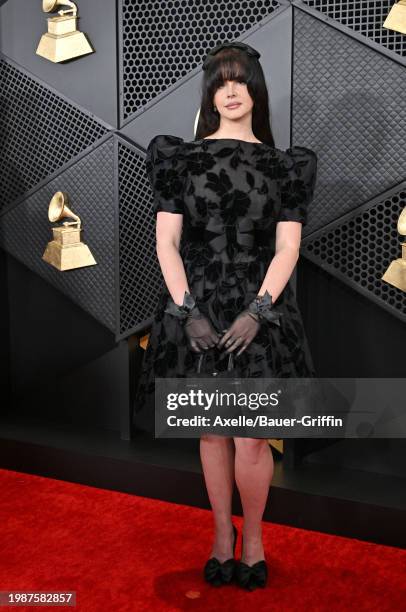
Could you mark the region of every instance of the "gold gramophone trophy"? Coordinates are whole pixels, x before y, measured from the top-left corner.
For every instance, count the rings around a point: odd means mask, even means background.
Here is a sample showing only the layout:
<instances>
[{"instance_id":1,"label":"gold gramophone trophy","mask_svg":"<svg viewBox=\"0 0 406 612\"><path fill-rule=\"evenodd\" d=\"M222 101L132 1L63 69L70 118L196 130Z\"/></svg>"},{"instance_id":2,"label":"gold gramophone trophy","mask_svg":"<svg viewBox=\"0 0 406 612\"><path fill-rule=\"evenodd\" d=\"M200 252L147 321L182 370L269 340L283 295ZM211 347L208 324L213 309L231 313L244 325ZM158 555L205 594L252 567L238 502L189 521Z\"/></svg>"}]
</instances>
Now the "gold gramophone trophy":
<instances>
[{"instance_id":1,"label":"gold gramophone trophy","mask_svg":"<svg viewBox=\"0 0 406 612\"><path fill-rule=\"evenodd\" d=\"M69 201L67 193L59 191L55 193L50 202L48 212L48 217L51 222L56 222L65 217L70 217L76 220L69 222L65 221L62 225L52 228L53 234L53 240L49 242L43 255L42 259L53 266L62 271L93 265L97 264L87 245L81 242L80 232L82 231L80 218L71 211L67 204Z\"/></svg>"},{"instance_id":2,"label":"gold gramophone trophy","mask_svg":"<svg viewBox=\"0 0 406 612\"><path fill-rule=\"evenodd\" d=\"M394 4L391 9L382 27L388 29L405 34L406 34L406 0L401 0Z\"/></svg>"},{"instance_id":3,"label":"gold gramophone trophy","mask_svg":"<svg viewBox=\"0 0 406 612\"><path fill-rule=\"evenodd\" d=\"M43 0L42 5L44 13L54 12L58 6L67 6L72 7L66 10L58 10L59 17L48 18L48 32L42 36L36 52L39 55L55 63L62 62L80 56L94 52L87 39L85 34L77 30L77 8L74 2L70 0Z\"/></svg>"},{"instance_id":4,"label":"gold gramophone trophy","mask_svg":"<svg viewBox=\"0 0 406 612\"><path fill-rule=\"evenodd\" d=\"M382 276L382 280L406 292L406 241L400 243L402 250L402 257L392 261L384 275ZM406 208L405 206L399 217L397 225L397 232L403 236L406 236Z\"/></svg>"}]
</instances>

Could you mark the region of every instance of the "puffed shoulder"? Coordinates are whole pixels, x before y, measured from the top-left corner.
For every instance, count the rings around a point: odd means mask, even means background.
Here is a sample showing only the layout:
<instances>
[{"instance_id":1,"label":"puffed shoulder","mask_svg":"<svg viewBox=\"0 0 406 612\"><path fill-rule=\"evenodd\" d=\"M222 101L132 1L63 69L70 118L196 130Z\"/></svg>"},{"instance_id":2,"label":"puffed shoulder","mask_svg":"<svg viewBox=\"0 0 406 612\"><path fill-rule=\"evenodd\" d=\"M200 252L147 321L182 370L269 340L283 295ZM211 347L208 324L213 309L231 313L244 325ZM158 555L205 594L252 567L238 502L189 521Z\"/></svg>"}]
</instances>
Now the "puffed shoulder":
<instances>
[{"instance_id":1,"label":"puffed shoulder","mask_svg":"<svg viewBox=\"0 0 406 612\"><path fill-rule=\"evenodd\" d=\"M160 211L172 212L178 214L183 213L183 207L182 196L184 181L186 174L186 166L182 150L183 139L177 136L160 134L154 137L150 142L147 148L146 155L146 170L154 195L154 210L155 214Z\"/></svg>"},{"instance_id":2,"label":"puffed shoulder","mask_svg":"<svg viewBox=\"0 0 406 612\"><path fill-rule=\"evenodd\" d=\"M169 159L179 151L179 147L184 143L183 139L179 137L171 135L165 135L159 134L152 138L147 148L147 154L151 159L151 161L164 161L165 159Z\"/></svg>"},{"instance_id":3,"label":"puffed shoulder","mask_svg":"<svg viewBox=\"0 0 406 612\"><path fill-rule=\"evenodd\" d=\"M292 146L283 151L283 158L284 164L287 170L295 169L299 177L306 171L311 175L317 167L317 154L312 150L302 146Z\"/></svg>"},{"instance_id":4,"label":"puffed shoulder","mask_svg":"<svg viewBox=\"0 0 406 612\"><path fill-rule=\"evenodd\" d=\"M313 198L316 181L317 171L317 154L311 149L301 146L293 146L282 152L281 181L281 208L279 217L279 221L296 221L301 222L304 226L307 222L308 212L307 208Z\"/></svg>"},{"instance_id":5,"label":"puffed shoulder","mask_svg":"<svg viewBox=\"0 0 406 612\"><path fill-rule=\"evenodd\" d=\"M180 153L180 147L184 142L182 138L171 135L156 135L150 142L147 148L146 155L146 169L150 179L151 183L153 183L155 179L155 175L158 170L162 168L167 168L174 164L175 158Z\"/></svg>"}]
</instances>

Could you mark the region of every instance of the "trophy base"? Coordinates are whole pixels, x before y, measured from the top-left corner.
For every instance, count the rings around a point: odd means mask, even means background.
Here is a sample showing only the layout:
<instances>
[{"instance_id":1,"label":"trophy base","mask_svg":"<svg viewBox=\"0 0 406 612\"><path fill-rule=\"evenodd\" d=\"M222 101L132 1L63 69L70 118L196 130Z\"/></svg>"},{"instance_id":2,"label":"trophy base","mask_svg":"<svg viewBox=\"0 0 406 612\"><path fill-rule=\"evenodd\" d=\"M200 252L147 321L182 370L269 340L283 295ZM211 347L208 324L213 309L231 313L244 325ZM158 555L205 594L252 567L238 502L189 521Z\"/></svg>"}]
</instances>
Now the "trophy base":
<instances>
[{"instance_id":1,"label":"trophy base","mask_svg":"<svg viewBox=\"0 0 406 612\"><path fill-rule=\"evenodd\" d=\"M406 292L406 260L401 258L392 261L384 275L382 276L382 280L403 291Z\"/></svg>"},{"instance_id":2,"label":"trophy base","mask_svg":"<svg viewBox=\"0 0 406 612\"><path fill-rule=\"evenodd\" d=\"M399 32L406 35L406 4L405 0L401 0L394 4L391 9L382 27Z\"/></svg>"},{"instance_id":3,"label":"trophy base","mask_svg":"<svg viewBox=\"0 0 406 612\"><path fill-rule=\"evenodd\" d=\"M279 453L283 455L284 450L283 449L283 439L269 439L269 442L272 447L276 449Z\"/></svg>"},{"instance_id":4,"label":"trophy base","mask_svg":"<svg viewBox=\"0 0 406 612\"><path fill-rule=\"evenodd\" d=\"M70 59L88 54L94 52L84 33L78 31L61 35L53 35L49 33L42 35L40 42L36 51L37 54L55 63L59 63Z\"/></svg>"},{"instance_id":5,"label":"trophy base","mask_svg":"<svg viewBox=\"0 0 406 612\"><path fill-rule=\"evenodd\" d=\"M64 271L94 265L97 263L92 255L88 246L83 243L79 243L72 245L62 245L54 240L49 242L43 255L42 259L59 270Z\"/></svg>"}]
</instances>

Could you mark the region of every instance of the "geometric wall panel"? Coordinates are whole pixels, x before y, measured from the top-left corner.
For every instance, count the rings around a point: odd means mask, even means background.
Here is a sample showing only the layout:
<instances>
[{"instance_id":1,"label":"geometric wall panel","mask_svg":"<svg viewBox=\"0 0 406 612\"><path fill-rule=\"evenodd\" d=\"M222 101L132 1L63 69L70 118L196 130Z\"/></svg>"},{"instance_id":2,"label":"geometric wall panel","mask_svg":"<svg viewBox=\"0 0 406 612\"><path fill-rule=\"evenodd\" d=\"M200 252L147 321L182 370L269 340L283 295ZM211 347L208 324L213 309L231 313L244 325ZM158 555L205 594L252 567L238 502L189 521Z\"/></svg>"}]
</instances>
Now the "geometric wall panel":
<instances>
[{"instance_id":1,"label":"geometric wall panel","mask_svg":"<svg viewBox=\"0 0 406 612\"><path fill-rule=\"evenodd\" d=\"M166 90L201 64L208 50L221 42L235 40L270 14L282 4L276 0L229 0L219 3L210 0L168 1L163 3L159 0L122 0L122 39L119 45L122 55L122 119L124 120L139 110L151 100Z\"/></svg>"},{"instance_id":2,"label":"geometric wall panel","mask_svg":"<svg viewBox=\"0 0 406 612\"><path fill-rule=\"evenodd\" d=\"M20 261L63 293L114 333L116 341L148 326L157 304L158 297L164 282L156 254L155 221L153 210L153 196L145 167L145 153L115 132L102 138L95 149L83 153L62 168L58 174L37 189L23 201L9 207L0 214L0 247ZM60 272L42 260L46 245L52 238L52 224L48 219L48 204L57 190L66 191L70 198L73 212L80 216L83 226L82 239L89 247L98 265Z\"/></svg>"},{"instance_id":3,"label":"geometric wall panel","mask_svg":"<svg viewBox=\"0 0 406 612\"><path fill-rule=\"evenodd\" d=\"M26 192L106 134L108 130L103 123L96 120L41 83L29 76L22 70L13 65L10 61L0 58L0 211L11 204Z\"/></svg>"},{"instance_id":4,"label":"geometric wall panel","mask_svg":"<svg viewBox=\"0 0 406 612\"><path fill-rule=\"evenodd\" d=\"M263 66L269 79L272 62L283 75L279 82L272 78L272 93L291 125L291 144L313 148L318 156L318 175L308 223L303 230L302 253L400 317L405 316L404 295L379 279L392 259L399 257L399 243L394 220L403 205L406 158L405 138L406 126L404 66L385 50L376 49L376 12L372 20L346 22L342 2L334 13L332 3L294 4L288 16L286 0L243 0L212 3L207 0L153 1L117 0L119 83L111 82L119 95L121 124L128 125L129 133L111 132L112 128L6 57L0 58L0 246L68 296L121 339L147 326L152 317L164 282L157 257L152 191L145 169L145 153L135 142L148 141L157 133L157 123L168 126L159 133L177 133L178 116L192 129L196 105L179 85L188 82L198 101L197 72L208 49L222 41L236 40L249 33L249 41L262 41ZM61 273L40 259L52 234L47 215L49 201L57 189L69 192L73 210L83 219L83 239L94 255L98 265ZM278 57L287 38L276 25L285 12L289 31L287 59ZM148 122L141 114L160 97ZM270 46L268 27L272 21L278 31ZM390 50L402 55L404 47L394 46ZM293 56L289 52L293 26ZM168 122L174 107L177 118ZM62 73L66 66L54 66Z\"/></svg>"},{"instance_id":5,"label":"geometric wall panel","mask_svg":"<svg viewBox=\"0 0 406 612\"><path fill-rule=\"evenodd\" d=\"M367 2L358 0L347 1L339 0L302 0L309 6L325 14L331 18L401 56L406 56L406 37L400 33L381 27L394 4L393 0L368 0Z\"/></svg>"},{"instance_id":6,"label":"geometric wall panel","mask_svg":"<svg viewBox=\"0 0 406 612\"><path fill-rule=\"evenodd\" d=\"M42 36L47 30L47 18L58 16L56 12L52 14L43 12L41 0L9 0L0 10L0 52L24 71L48 86L73 104L106 122L109 127L118 127L117 26L118 15L117 8L117 0L85 0L76 2L78 9L78 20L77 27L86 34L90 43L94 43L95 52L64 63L54 63L36 54L36 49ZM65 7L59 6L58 10Z\"/></svg>"},{"instance_id":7,"label":"geometric wall panel","mask_svg":"<svg viewBox=\"0 0 406 612\"><path fill-rule=\"evenodd\" d=\"M290 128L291 118L289 101L291 94L292 23L292 11L290 5L285 5L273 13L243 36L244 42L251 45L261 53L261 63L269 88L269 103L271 110L272 130L275 141L280 147L287 148L290 144ZM130 118L120 131L124 135L145 149L153 136L159 133L168 133L176 134L187 141L193 139L196 115L201 99L201 87L202 71L197 67L186 77L157 97L140 112Z\"/></svg>"},{"instance_id":8,"label":"geometric wall panel","mask_svg":"<svg viewBox=\"0 0 406 612\"><path fill-rule=\"evenodd\" d=\"M45 185L41 187L25 200L5 212L0 219L0 246L9 253L66 295L77 304L113 332L115 331L115 220L114 175L114 138L110 136L93 150L75 161ZM96 265L61 272L41 259L47 244L52 238L51 223L48 219L48 205L54 193L59 190L66 191L70 197L72 210L82 219L82 239L89 247L97 263Z\"/></svg>"},{"instance_id":9,"label":"geometric wall panel","mask_svg":"<svg viewBox=\"0 0 406 612\"><path fill-rule=\"evenodd\" d=\"M159 293L162 288L163 280L156 253L155 230L155 222L152 205L153 197L149 181L145 169L145 155L141 156L135 147L119 139L118 144L119 206L119 227L120 321L120 336L127 336L151 318L156 307Z\"/></svg>"},{"instance_id":10,"label":"geometric wall panel","mask_svg":"<svg viewBox=\"0 0 406 612\"><path fill-rule=\"evenodd\" d=\"M315 233L307 239L303 239L301 252L304 256L343 281L404 321L406 321L406 293L380 279L392 261L402 257L400 244L401 238L397 231L397 220L400 213L406 205L406 181L402 186L392 190L384 196L358 208L330 225L326 228Z\"/></svg>"},{"instance_id":11,"label":"geometric wall panel","mask_svg":"<svg viewBox=\"0 0 406 612\"><path fill-rule=\"evenodd\" d=\"M251 45L261 53L260 61L269 87L269 101L271 112L273 138L280 147L287 148L290 144L290 128L291 118L289 101L291 96L292 23L292 11L290 5L284 5L261 22L260 27L255 26L242 36L245 42ZM201 80L203 75L201 69L197 68L176 84L157 97L140 112L132 116L121 129L121 133L145 149L153 136L158 133L169 133L176 134L187 141L193 139L196 115L201 99Z\"/></svg>"},{"instance_id":12,"label":"geometric wall panel","mask_svg":"<svg viewBox=\"0 0 406 612\"><path fill-rule=\"evenodd\" d=\"M304 11L294 8L294 45L292 111L292 142L313 148L317 152L319 160L315 197L309 208L310 216L309 222L302 232L306 236L347 212L402 182L406 176L406 83L404 67L388 57Z\"/></svg>"}]
</instances>

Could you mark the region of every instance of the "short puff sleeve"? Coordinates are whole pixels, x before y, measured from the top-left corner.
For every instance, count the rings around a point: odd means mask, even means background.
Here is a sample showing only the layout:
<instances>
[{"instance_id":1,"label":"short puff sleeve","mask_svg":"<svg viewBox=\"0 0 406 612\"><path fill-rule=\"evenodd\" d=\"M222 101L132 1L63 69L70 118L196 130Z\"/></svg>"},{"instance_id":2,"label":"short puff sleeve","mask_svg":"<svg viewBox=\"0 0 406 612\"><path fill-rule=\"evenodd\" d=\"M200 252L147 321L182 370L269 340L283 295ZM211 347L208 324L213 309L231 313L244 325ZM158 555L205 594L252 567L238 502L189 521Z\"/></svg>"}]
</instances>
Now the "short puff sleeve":
<instances>
[{"instance_id":1,"label":"short puff sleeve","mask_svg":"<svg viewBox=\"0 0 406 612\"><path fill-rule=\"evenodd\" d=\"M281 207L277 221L297 221L306 226L308 218L308 206L313 198L314 190L316 182L317 170L317 156L315 152L310 149L299 146L294 146L285 150L282 160L282 172L280 184L281 202Z\"/></svg>"},{"instance_id":2,"label":"short puff sleeve","mask_svg":"<svg viewBox=\"0 0 406 612\"><path fill-rule=\"evenodd\" d=\"M147 148L145 163L147 175L149 179L154 196L153 209L155 217L159 211L181 214L184 212L183 198L183 194L186 171L186 166L185 159L182 149L183 139L172 135L157 135L150 142Z\"/></svg>"}]
</instances>

